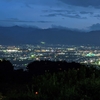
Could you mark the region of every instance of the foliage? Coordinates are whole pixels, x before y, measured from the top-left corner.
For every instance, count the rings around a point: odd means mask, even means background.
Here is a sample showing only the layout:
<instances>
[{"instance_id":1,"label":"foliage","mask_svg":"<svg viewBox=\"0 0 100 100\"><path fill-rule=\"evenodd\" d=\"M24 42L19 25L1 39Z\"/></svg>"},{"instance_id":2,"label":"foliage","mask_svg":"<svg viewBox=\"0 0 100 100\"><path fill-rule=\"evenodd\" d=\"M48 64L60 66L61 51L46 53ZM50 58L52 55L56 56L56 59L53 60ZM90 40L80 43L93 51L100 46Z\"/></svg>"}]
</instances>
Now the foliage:
<instances>
[{"instance_id":1,"label":"foliage","mask_svg":"<svg viewBox=\"0 0 100 100\"><path fill-rule=\"evenodd\" d=\"M58 67L55 68L59 69L60 67L60 71L55 69L52 71L52 67L48 69L47 67L45 72L43 70L43 74L40 70L41 73L42 74L36 74L38 73L33 74L32 71L26 72L21 71L23 70L14 71L13 70L11 75L11 73L6 75L2 74L0 74L2 79L2 81L0 81L0 99L2 96L2 100L41 100L93 100L97 99L99 100L100 92L100 70L97 69L92 66L90 67L79 64L71 63L73 64L66 64L64 61L63 63L57 62L60 64L55 64L54 62L49 62L48 62L51 67L53 65L50 63L53 63L55 66L60 65L62 66ZM46 65L42 62L41 62L42 64L38 64L39 66L43 64L45 66L48 67L48 65ZM38 69L36 68L35 64L39 62L36 62L34 65L37 71L40 69ZM47 70L51 70L51 71L48 72ZM65 66L69 68L67 68L63 67ZM73 67L74 65L76 66L74 67ZM78 67L76 67L77 64ZM45 69L44 67L43 68Z\"/></svg>"}]
</instances>

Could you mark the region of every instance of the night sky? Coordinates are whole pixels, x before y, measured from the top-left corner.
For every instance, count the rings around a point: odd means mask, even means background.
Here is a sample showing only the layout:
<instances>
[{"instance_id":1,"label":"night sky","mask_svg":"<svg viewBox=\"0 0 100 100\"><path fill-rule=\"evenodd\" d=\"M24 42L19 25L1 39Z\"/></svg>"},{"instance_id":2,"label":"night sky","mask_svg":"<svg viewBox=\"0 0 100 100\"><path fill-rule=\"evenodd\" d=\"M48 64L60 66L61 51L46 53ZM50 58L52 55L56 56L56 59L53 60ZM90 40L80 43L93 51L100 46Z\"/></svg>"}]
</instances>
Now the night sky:
<instances>
[{"instance_id":1,"label":"night sky","mask_svg":"<svg viewBox=\"0 0 100 100\"><path fill-rule=\"evenodd\" d=\"M39 27L44 29L47 28L57 26L67 27L68 28L83 29L87 30L88 28L89 30L96 29L96 30L100 29L100 0L0 0L0 26L11 26L15 25L28 26L34 26Z\"/></svg>"}]
</instances>

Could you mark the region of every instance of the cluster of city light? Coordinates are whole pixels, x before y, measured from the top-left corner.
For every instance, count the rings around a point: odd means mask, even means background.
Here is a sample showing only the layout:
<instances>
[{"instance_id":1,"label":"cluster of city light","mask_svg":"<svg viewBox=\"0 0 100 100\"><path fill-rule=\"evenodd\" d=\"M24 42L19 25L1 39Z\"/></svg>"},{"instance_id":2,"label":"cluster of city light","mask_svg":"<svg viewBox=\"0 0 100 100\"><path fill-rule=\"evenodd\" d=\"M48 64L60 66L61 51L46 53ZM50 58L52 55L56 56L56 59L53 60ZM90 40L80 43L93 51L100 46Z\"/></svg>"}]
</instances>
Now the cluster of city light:
<instances>
[{"instance_id":1,"label":"cluster of city light","mask_svg":"<svg viewBox=\"0 0 100 100\"><path fill-rule=\"evenodd\" d=\"M18 52L23 52L18 50L14 50L6 49L8 50L3 50L3 52L13 53L13 52L17 53Z\"/></svg>"},{"instance_id":2,"label":"cluster of city light","mask_svg":"<svg viewBox=\"0 0 100 100\"><path fill-rule=\"evenodd\" d=\"M92 49L92 47L79 46L75 47L77 46L71 46L73 47L69 46L65 47L60 46L56 47L58 46L44 46L44 43L40 43L43 45L41 46L37 45L37 46L30 45L12 46L0 46L1 50L0 49L1 57L2 58L3 58L11 60L13 62L20 61L20 64L22 60L27 62L25 63L29 63L27 61L39 60L55 60L53 61L61 60L59 61L65 60L71 62L71 61L75 61L80 63L84 63L88 64L89 63L97 65L100 65L100 58L99 60L100 54L100 48L94 49ZM17 66L17 64L15 63L13 64ZM22 64L22 65L26 65L24 64Z\"/></svg>"}]
</instances>

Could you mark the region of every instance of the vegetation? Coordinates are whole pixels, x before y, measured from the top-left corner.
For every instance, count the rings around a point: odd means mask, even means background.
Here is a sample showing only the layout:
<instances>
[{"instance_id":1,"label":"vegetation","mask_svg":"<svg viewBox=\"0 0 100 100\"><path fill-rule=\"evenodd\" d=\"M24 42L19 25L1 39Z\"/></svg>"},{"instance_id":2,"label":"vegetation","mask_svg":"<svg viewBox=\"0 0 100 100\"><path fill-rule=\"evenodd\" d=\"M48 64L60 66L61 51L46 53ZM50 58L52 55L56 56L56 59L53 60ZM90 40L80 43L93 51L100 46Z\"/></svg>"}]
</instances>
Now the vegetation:
<instances>
[{"instance_id":1,"label":"vegetation","mask_svg":"<svg viewBox=\"0 0 100 100\"><path fill-rule=\"evenodd\" d=\"M92 66L91 67L84 65L79 64L74 62L70 63L68 63L64 61L60 62L61 61L56 62L46 61L35 61L31 63L27 66L28 71L18 70L12 70L13 67L9 61L8 61L5 60L0 62L0 100L93 100L97 99L99 100L100 92L100 70L97 69ZM9 69L9 70L7 69L8 67ZM5 66L4 64L5 62Z\"/></svg>"}]
</instances>

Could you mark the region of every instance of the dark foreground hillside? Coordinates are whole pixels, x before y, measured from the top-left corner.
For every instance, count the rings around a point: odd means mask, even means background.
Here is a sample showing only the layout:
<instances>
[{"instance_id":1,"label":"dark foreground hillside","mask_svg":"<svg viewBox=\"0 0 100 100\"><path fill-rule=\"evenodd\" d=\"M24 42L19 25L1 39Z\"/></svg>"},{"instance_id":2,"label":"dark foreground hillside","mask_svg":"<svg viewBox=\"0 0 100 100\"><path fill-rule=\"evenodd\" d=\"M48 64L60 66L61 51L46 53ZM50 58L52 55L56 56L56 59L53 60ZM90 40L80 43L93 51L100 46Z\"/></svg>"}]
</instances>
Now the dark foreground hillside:
<instances>
[{"instance_id":1,"label":"dark foreground hillside","mask_svg":"<svg viewBox=\"0 0 100 100\"><path fill-rule=\"evenodd\" d=\"M73 62L72 63L68 63L64 61L60 62L60 61L55 62L47 61L35 61L29 64L27 67L28 70L26 71L21 70L21 69L16 71L14 70L12 65L9 61L3 60L4 61L0 61L0 100L97 100L95 99L100 100L100 71L93 67L92 66L90 67L77 63Z\"/></svg>"}]
</instances>

